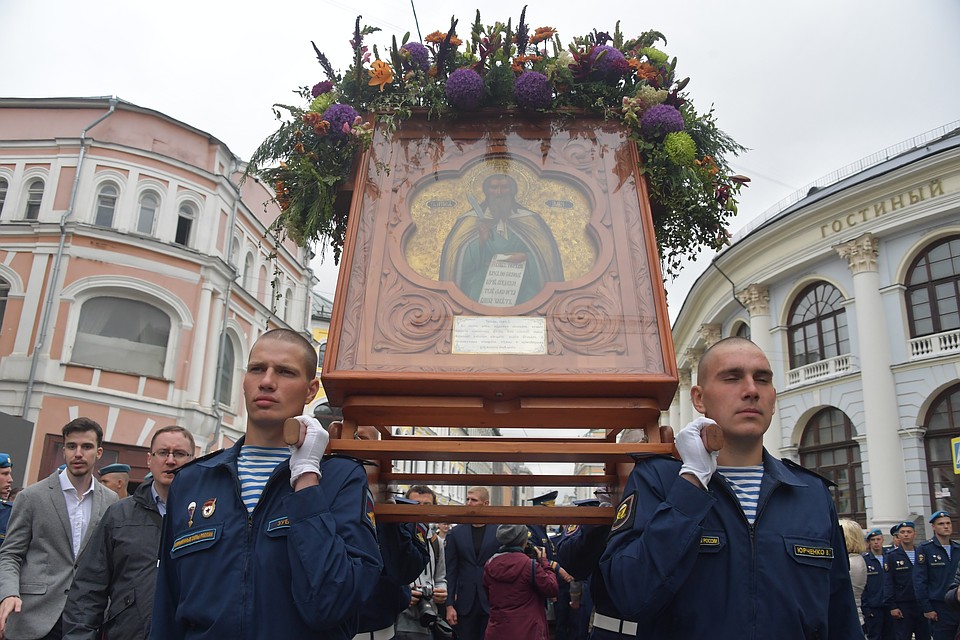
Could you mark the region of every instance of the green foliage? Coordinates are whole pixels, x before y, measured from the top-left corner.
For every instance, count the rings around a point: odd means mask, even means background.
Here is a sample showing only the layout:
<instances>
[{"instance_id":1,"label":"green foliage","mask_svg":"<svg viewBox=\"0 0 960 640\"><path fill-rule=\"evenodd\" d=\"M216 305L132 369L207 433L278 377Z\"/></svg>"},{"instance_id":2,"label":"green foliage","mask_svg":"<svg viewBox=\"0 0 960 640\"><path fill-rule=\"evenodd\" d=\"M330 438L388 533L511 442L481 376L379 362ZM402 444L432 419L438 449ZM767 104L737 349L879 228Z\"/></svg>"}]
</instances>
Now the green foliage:
<instances>
[{"instance_id":1,"label":"green foliage","mask_svg":"<svg viewBox=\"0 0 960 640\"><path fill-rule=\"evenodd\" d=\"M472 68L484 79L483 107L514 107L514 82L523 71L535 71L546 75L552 89L552 105L557 110L581 109L621 121L637 145L652 204L655 227L665 275L676 276L685 260L694 258L703 248L718 249L727 241L727 223L736 211L736 196L748 179L731 174L727 158L745 150L717 127L713 111L697 112L685 91L689 78L675 81L677 62L655 45L667 38L652 29L632 38L625 38L617 21L613 34L596 30L573 39L565 48L552 27L529 28L524 10L515 24L511 19L485 26L477 10L465 44L457 36L457 19L452 16L448 30L428 34L422 43L408 43L409 33L404 35L399 46L395 36L382 52L373 46L373 57L364 40L379 30L356 21L352 41L352 65L340 76L314 44L316 55L331 88L315 100L307 86L297 92L311 107L274 106L281 127L265 139L249 162L247 173L260 176L273 187L282 213L272 227L303 245L316 241L331 245L338 262L347 222L345 208L335 206L339 188L348 178L356 155L371 142L370 118L390 130L417 109L426 109L430 118L469 117L469 113L460 113L447 101L445 80L455 69ZM346 135L333 135L320 115L333 103L349 105L368 121L354 123ZM644 126L645 116L655 108L682 116L684 136L673 136L667 145L657 126ZM404 45L416 48L426 70L416 63L413 50L403 50Z\"/></svg>"}]
</instances>

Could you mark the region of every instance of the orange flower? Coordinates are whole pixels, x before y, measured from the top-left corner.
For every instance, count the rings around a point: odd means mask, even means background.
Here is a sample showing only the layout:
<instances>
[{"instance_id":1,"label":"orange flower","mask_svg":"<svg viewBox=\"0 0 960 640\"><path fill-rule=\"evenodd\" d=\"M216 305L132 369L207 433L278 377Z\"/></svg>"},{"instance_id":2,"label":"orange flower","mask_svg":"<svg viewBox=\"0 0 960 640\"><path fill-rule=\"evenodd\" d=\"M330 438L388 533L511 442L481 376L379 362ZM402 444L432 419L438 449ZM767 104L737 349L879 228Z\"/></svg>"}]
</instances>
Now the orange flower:
<instances>
[{"instance_id":1,"label":"orange flower","mask_svg":"<svg viewBox=\"0 0 960 640\"><path fill-rule=\"evenodd\" d=\"M642 80L650 81L657 78L659 71L657 67L645 62L641 62L636 68L636 75ZM630 64L632 68L634 65Z\"/></svg>"},{"instance_id":2,"label":"orange flower","mask_svg":"<svg viewBox=\"0 0 960 640\"><path fill-rule=\"evenodd\" d=\"M381 60L374 60L372 67L369 71L371 77L368 83L369 86L379 85L380 91L384 90L385 85L390 83L394 80L394 75L390 66L385 62Z\"/></svg>"},{"instance_id":3,"label":"orange flower","mask_svg":"<svg viewBox=\"0 0 960 640\"><path fill-rule=\"evenodd\" d=\"M447 33L443 33L438 30L430 34L424 38L427 43L440 44L447 38ZM454 35L450 40L450 44L454 47L459 47L462 43L462 41Z\"/></svg>"},{"instance_id":4,"label":"orange flower","mask_svg":"<svg viewBox=\"0 0 960 640\"><path fill-rule=\"evenodd\" d=\"M543 56L533 55L521 55L514 58L511 66L514 72L521 73L526 62L535 62L541 60Z\"/></svg>"},{"instance_id":5,"label":"orange flower","mask_svg":"<svg viewBox=\"0 0 960 640\"><path fill-rule=\"evenodd\" d=\"M534 45L551 38L557 33L556 29L552 27L539 27L529 39L530 44Z\"/></svg>"}]
</instances>

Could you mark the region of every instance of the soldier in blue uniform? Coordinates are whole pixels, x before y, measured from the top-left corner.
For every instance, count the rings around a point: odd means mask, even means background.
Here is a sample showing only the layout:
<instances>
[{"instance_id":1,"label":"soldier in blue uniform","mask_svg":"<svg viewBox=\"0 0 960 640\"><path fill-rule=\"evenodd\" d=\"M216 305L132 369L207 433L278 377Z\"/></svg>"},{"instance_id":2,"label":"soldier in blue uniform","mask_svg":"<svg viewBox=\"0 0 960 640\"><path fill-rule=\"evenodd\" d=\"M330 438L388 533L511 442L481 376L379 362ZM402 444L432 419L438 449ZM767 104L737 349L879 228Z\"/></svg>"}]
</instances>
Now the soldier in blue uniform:
<instances>
[{"instance_id":1,"label":"soldier in blue uniform","mask_svg":"<svg viewBox=\"0 0 960 640\"><path fill-rule=\"evenodd\" d=\"M599 567L599 561L606 547L606 542L610 532L610 525L568 525L565 530L564 535L558 546L558 559L570 567L570 571L576 580L585 581L587 586L584 593L589 595L589 604L583 603L581 614L589 619L592 605L593 612L593 626L589 639L594 640L626 640L639 637L637 622L626 619L616 608L610 596ZM598 500L578 501L584 506L599 506L603 503Z\"/></svg>"},{"instance_id":2,"label":"soldier in blue uniform","mask_svg":"<svg viewBox=\"0 0 960 640\"><path fill-rule=\"evenodd\" d=\"M931 516L929 521L933 527L934 534L931 539L920 544L917 549L917 562L914 568L914 586L920 610L929 622L933 640L954 640L960 620L953 610L947 608L944 602L946 592L960 564L960 543L950 539L953 530L951 515L944 511L938 511Z\"/></svg>"},{"instance_id":3,"label":"soldier in blue uniform","mask_svg":"<svg viewBox=\"0 0 960 640\"><path fill-rule=\"evenodd\" d=\"M917 600L914 584L914 566L923 560L922 554L914 546L915 534L915 524L911 521L904 521L895 526L897 534L898 546L886 555L886 568L884 584L884 603L893 619L893 632L895 640L929 640L929 624L923 614Z\"/></svg>"},{"instance_id":4,"label":"soldier in blue uniform","mask_svg":"<svg viewBox=\"0 0 960 640\"><path fill-rule=\"evenodd\" d=\"M0 544L1 546L6 535L7 526L12 508L12 504L7 502L12 486L13 481L12 474L12 460L10 455L6 453L0 453Z\"/></svg>"},{"instance_id":5,"label":"soldier in blue uniform","mask_svg":"<svg viewBox=\"0 0 960 640\"><path fill-rule=\"evenodd\" d=\"M545 557L556 574L558 585L558 596L553 606L554 610L555 640L566 640L570 634L570 599L569 584L574 578L557 562L555 545L544 525L526 525L528 529L530 542L534 546L543 549ZM547 493L530 499L533 506L554 506L559 491L554 490Z\"/></svg>"},{"instance_id":6,"label":"soldier in blue uniform","mask_svg":"<svg viewBox=\"0 0 960 640\"><path fill-rule=\"evenodd\" d=\"M360 609L359 631L353 640L391 640L395 635L395 622L398 615L408 607L411 599L411 589L409 585L418 578L429 559L426 538L427 529L424 525L412 523L382 522L378 521L376 527L383 567L378 582ZM360 426L356 438L363 440L379 440L380 435L376 427ZM377 462L364 461L369 483L373 480L371 472L377 469ZM384 492L377 491L377 500L390 500ZM405 498L395 498L396 501L405 501Z\"/></svg>"},{"instance_id":7,"label":"soldier in blue uniform","mask_svg":"<svg viewBox=\"0 0 960 640\"><path fill-rule=\"evenodd\" d=\"M864 630L867 640L892 640L892 619L884 604L883 587L885 572L885 560L883 548L883 535L880 529L876 528L869 531L866 536L867 550L863 555L867 569L867 581L861 597L861 608L864 620Z\"/></svg>"},{"instance_id":8,"label":"soldier in blue uniform","mask_svg":"<svg viewBox=\"0 0 960 640\"><path fill-rule=\"evenodd\" d=\"M640 458L627 482L600 565L612 601L623 616L637 623L643 638L718 638L798 640L804 639L848 640L862 634L854 600L845 543L827 481L789 461L776 459L763 449L763 436L770 425L777 401L769 360L755 344L742 338L726 338L711 346L700 359L697 385L690 390L694 407L706 417L695 420L677 434L676 446L684 462L663 455ZM723 449L707 448L712 441L701 432L716 423L723 432Z\"/></svg>"},{"instance_id":9,"label":"soldier in blue uniform","mask_svg":"<svg viewBox=\"0 0 960 640\"><path fill-rule=\"evenodd\" d=\"M171 487L164 520L151 637L157 640L186 638L209 639L314 638L349 640L357 633L359 608L377 582L382 567L375 531L372 496L360 461L324 455L329 435L313 417L301 416L300 446L286 447L283 438L283 421L300 413L317 392L316 353L308 341L293 331L278 328L261 335L250 352L243 386L247 415L246 435L232 448L203 457L181 468Z\"/></svg>"}]
</instances>

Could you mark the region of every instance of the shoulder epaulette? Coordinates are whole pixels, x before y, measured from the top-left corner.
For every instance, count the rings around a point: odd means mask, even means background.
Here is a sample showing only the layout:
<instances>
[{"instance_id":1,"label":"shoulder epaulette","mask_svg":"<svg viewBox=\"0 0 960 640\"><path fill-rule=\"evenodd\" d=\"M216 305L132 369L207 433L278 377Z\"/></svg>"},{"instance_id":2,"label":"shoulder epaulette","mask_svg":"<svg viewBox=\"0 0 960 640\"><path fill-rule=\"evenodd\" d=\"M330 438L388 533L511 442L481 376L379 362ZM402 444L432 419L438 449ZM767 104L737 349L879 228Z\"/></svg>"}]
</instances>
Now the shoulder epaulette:
<instances>
[{"instance_id":1,"label":"shoulder epaulette","mask_svg":"<svg viewBox=\"0 0 960 640\"><path fill-rule=\"evenodd\" d=\"M193 459L172 471L175 475L184 469L202 461L210 459L224 452L226 450L223 448L215 451Z\"/></svg>"},{"instance_id":2,"label":"shoulder epaulette","mask_svg":"<svg viewBox=\"0 0 960 640\"><path fill-rule=\"evenodd\" d=\"M637 453L628 454L635 462L639 462L654 459L661 459L679 462L681 461L679 459L670 454L660 453L652 453L641 452Z\"/></svg>"},{"instance_id":3,"label":"shoulder epaulette","mask_svg":"<svg viewBox=\"0 0 960 640\"><path fill-rule=\"evenodd\" d=\"M812 470L808 469L789 459L785 458L780 460L785 466L795 471L800 471L813 476L819 479L829 487L837 487L836 483Z\"/></svg>"},{"instance_id":4,"label":"shoulder epaulette","mask_svg":"<svg viewBox=\"0 0 960 640\"><path fill-rule=\"evenodd\" d=\"M324 460L333 459L342 459L352 461L365 466L380 466L374 461L366 460L351 456L339 453L332 453L330 454L325 454L323 457Z\"/></svg>"}]
</instances>

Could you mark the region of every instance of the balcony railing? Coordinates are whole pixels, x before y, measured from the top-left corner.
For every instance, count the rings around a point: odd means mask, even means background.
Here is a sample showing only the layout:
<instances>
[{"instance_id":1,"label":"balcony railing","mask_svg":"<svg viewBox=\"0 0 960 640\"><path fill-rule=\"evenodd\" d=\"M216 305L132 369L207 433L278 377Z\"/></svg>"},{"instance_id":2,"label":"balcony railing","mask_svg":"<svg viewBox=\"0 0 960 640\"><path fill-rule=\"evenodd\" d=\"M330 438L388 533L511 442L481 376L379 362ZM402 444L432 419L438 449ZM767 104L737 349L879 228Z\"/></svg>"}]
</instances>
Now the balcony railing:
<instances>
[{"instance_id":1,"label":"balcony railing","mask_svg":"<svg viewBox=\"0 0 960 640\"><path fill-rule=\"evenodd\" d=\"M960 353L960 330L945 332L912 339L909 341L910 351L910 360L916 360L927 359L949 354Z\"/></svg>"},{"instance_id":2,"label":"balcony railing","mask_svg":"<svg viewBox=\"0 0 960 640\"><path fill-rule=\"evenodd\" d=\"M852 370L851 358L849 354L839 356L819 361L787 372L787 388L817 382L845 374Z\"/></svg>"}]
</instances>

